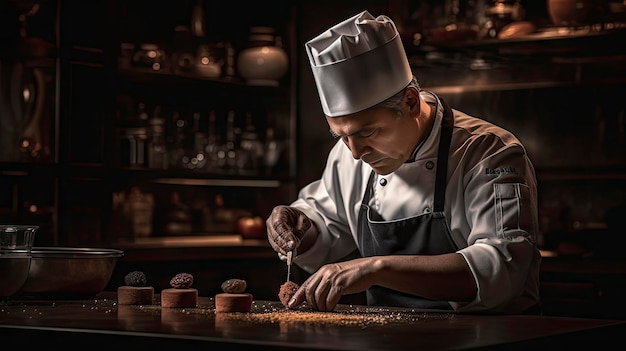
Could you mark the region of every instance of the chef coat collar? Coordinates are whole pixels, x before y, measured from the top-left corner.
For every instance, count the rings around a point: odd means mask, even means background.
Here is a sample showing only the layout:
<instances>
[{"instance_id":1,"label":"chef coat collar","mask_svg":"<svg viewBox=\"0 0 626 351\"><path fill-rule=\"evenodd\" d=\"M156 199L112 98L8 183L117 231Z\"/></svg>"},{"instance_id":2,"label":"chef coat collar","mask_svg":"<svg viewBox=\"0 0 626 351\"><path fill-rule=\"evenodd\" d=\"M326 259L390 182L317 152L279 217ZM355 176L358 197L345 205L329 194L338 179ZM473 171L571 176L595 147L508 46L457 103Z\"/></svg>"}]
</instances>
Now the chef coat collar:
<instances>
[{"instance_id":1,"label":"chef coat collar","mask_svg":"<svg viewBox=\"0 0 626 351\"><path fill-rule=\"evenodd\" d=\"M405 163L411 163L417 161L417 156L419 152L423 145L427 142L432 143L432 135L439 135L438 131L441 125L441 122L443 118L443 109L440 102L438 97L434 93L426 91L419 92L422 96L422 97L431 107L435 108L435 120L433 125L428 136L421 141L416 147L409 158ZM437 133L432 133L437 130Z\"/></svg>"}]
</instances>

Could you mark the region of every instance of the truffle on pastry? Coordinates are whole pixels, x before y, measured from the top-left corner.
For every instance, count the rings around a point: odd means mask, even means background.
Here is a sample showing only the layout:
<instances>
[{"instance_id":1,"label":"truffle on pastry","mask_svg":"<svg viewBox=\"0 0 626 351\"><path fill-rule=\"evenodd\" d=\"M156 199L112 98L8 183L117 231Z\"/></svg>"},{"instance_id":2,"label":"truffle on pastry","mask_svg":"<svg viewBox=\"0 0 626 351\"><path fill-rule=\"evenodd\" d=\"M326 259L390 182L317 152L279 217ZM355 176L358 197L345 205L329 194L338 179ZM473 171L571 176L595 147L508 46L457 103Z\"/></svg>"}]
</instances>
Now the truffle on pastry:
<instances>
[{"instance_id":1,"label":"truffle on pastry","mask_svg":"<svg viewBox=\"0 0 626 351\"><path fill-rule=\"evenodd\" d=\"M153 304L154 296L154 288L151 286L147 286L147 279L145 274L140 271L132 271L125 276L125 285L117 288L117 295L118 305L136 305Z\"/></svg>"},{"instance_id":2,"label":"truffle on pastry","mask_svg":"<svg viewBox=\"0 0 626 351\"><path fill-rule=\"evenodd\" d=\"M170 280L170 284L171 288L166 288L161 291L161 306L167 308L193 308L197 307L198 301L198 290L191 287L193 283L193 276L188 273L179 273Z\"/></svg>"},{"instance_id":3,"label":"truffle on pastry","mask_svg":"<svg viewBox=\"0 0 626 351\"><path fill-rule=\"evenodd\" d=\"M224 293L242 293L246 290L247 284L245 280L239 279L228 279L222 283L221 287Z\"/></svg>"},{"instance_id":4,"label":"truffle on pastry","mask_svg":"<svg viewBox=\"0 0 626 351\"><path fill-rule=\"evenodd\" d=\"M215 295L215 309L216 313L241 312L250 312L253 299L252 293L244 293L247 285L244 279L227 279L221 286L223 293L219 293Z\"/></svg>"}]
</instances>

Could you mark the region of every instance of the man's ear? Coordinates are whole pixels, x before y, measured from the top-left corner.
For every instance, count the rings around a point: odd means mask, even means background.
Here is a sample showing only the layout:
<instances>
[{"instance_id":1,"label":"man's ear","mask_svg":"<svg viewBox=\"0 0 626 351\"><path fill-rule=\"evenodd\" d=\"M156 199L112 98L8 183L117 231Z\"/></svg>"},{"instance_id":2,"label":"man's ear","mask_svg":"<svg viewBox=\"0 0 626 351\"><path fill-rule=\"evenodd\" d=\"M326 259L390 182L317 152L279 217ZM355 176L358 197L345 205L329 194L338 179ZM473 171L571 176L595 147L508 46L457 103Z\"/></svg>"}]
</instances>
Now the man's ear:
<instances>
[{"instance_id":1,"label":"man's ear","mask_svg":"<svg viewBox=\"0 0 626 351\"><path fill-rule=\"evenodd\" d=\"M412 114L419 114L419 113L421 106L421 100L419 94L419 92L415 89L411 88L407 88L405 92L404 98L404 102L407 107L408 111Z\"/></svg>"}]
</instances>

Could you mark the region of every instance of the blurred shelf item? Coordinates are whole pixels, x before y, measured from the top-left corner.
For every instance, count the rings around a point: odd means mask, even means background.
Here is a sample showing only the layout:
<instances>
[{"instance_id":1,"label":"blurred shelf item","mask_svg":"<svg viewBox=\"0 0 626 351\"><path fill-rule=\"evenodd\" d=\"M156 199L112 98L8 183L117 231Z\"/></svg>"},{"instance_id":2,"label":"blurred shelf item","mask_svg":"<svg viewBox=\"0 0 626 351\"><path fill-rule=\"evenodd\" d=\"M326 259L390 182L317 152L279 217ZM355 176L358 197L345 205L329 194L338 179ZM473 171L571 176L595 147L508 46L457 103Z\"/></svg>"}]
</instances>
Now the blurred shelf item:
<instances>
[{"instance_id":1,"label":"blurred shelf item","mask_svg":"<svg viewBox=\"0 0 626 351\"><path fill-rule=\"evenodd\" d=\"M551 88L581 86L624 84L626 80L626 24L609 27L600 25L577 28L546 27L526 35L503 39L490 39L451 41L435 41L407 49L411 52L410 61L411 65L416 72L420 72L422 86L439 93L450 94L477 91L490 91Z\"/></svg>"}]
</instances>

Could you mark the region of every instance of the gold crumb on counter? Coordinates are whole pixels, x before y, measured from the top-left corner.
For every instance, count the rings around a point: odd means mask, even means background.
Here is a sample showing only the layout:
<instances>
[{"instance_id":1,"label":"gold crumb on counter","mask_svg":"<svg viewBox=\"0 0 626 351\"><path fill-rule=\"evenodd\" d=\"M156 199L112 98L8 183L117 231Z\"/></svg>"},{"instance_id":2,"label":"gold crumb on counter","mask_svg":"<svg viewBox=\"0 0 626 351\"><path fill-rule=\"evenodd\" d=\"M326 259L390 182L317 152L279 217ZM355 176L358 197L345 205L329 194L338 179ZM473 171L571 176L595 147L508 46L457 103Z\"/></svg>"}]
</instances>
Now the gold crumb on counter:
<instances>
[{"instance_id":1,"label":"gold crumb on counter","mask_svg":"<svg viewBox=\"0 0 626 351\"><path fill-rule=\"evenodd\" d=\"M309 310L271 310L258 312L231 314L219 317L233 323L239 322L244 323L275 323L280 324L282 328L284 324L296 326L303 324L307 324L333 326L354 326L362 328L372 325L382 325L391 324L396 322L409 323L415 323L432 319L446 319L451 318L452 314L443 313L439 314L428 313L417 313L393 312L389 311L381 313L371 313L352 311L325 312Z\"/></svg>"}]
</instances>

